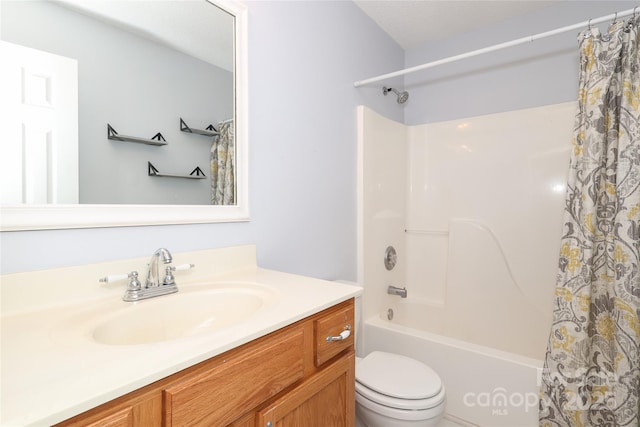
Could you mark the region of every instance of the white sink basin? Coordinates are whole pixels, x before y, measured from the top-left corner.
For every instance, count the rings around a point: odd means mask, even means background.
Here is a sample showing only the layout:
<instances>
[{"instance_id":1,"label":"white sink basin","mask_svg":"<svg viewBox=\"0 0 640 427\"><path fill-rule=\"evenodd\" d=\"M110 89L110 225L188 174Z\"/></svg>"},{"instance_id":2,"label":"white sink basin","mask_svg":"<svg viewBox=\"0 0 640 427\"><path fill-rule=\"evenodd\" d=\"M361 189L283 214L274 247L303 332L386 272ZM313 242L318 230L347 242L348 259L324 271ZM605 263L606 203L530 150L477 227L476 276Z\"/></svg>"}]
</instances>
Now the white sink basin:
<instances>
[{"instance_id":1,"label":"white sink basin","mask_svg":"<svg viewBox=\"0 0 640 427\"><path fill-rule=\"evenodd\" d=\"M82 336L100 344L113 345L127 345L148 344L179 339L231 327L255 315L273 302L276 292L269 287L252 284L232 284L194 285L181 290L177 293L149 299L134 303L116 301L92 310L86 306L81 316L71 316L69 323L81 324L83 330L79 331L73 327L64 331L68 339L74 328L77 336Z\"/></svg>"}]
</instances>

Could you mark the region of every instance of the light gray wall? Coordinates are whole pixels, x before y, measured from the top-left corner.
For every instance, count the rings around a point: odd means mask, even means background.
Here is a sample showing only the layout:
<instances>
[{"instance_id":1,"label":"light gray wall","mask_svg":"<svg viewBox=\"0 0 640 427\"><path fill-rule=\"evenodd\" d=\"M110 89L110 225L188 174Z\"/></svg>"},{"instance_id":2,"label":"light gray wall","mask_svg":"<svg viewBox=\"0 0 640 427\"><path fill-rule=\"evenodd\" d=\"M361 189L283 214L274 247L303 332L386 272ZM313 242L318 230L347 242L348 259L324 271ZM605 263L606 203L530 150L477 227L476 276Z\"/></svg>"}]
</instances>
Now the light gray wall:
<instances>
[{"instance_id":1,"label":"light gray wall","mask_svg":"<svg viewBox=\"0 0 640 427\"><path fill-rule=\"evenodd\" d=\"M405 86L411 95L406 107L405 120L406 124L420 124L533 107L576 100L578 83L578 47L577 30L552 37L411 74L405 76ZM639 3L628 1L563 1L533 13L479 30L407 51L405 66L410 67L573 24L624 10L632 9ZM605 29L607 25L601 23L598 28Z\"/></svg>"},{"instance_id":2,"label":"light gray wall","mask_svg":"<svg viewBox=\"0 0 640 427\"><path fill-rule=\"evenodd\" d=\"M179 117L183 118L193 128L202 128L233 116L233 78L232 73L162 45L50 2L40 1L2 2L2 40L77 59L79 75L79 149L80 203L114 204L211 204L210 180L152 178L148 176L147 162L151 162L160 172L187 175L198 166L209 177L211 138L179 131ZM163 147L107 140L107 122L120 134L148 138L160 131L169 144Z\"/></svg>"},{"instance_id":3,"label":"light gray wall","mask_svg":"<svg viewBox=\"0 0 640 427\"><path fill-rule=\"evenodd\" d=\"M24 271L147 255L162 245L176 252L248 243L258 244L258 262L264 267L325 278L356 278L356 131L355 106L363 103L391 119L413 123L424 123L572 100L576 98L577 54L575 35L568 34L532 44L532 51L524 46L406 78L411 98L404 108L380 94L382 84L356 89L351 85L355 81L436 59L633 7L632 2L566 2L531 15L438 44L406 52L406 63L403 51L385 35L351 1L283 2L249 1L250 167L251 222L247 223L54 231L6 232L0 234L2 273Z\"/></svg>"},{"instance_id":4,"label":"light gray wall","mask_svg":"<svg viewBox=\"0 0 640 427\"><path fill-rule=\"evenodd\" d=\"M354 89L352 85L354 81L403 67L404 52L350 1L274 2L250 1L249 6L250 194L251 223L107 228L101 229L6 232L0 233L1 265L2 273L18 272L149 255L160 246L177 252L249 243L258 244L258 263L264 267L329 279L338 278L356 279L356 105L364 104L395 120L402 120L402 109L379 93L379 88Z\"/></svg>"}]
</instances>

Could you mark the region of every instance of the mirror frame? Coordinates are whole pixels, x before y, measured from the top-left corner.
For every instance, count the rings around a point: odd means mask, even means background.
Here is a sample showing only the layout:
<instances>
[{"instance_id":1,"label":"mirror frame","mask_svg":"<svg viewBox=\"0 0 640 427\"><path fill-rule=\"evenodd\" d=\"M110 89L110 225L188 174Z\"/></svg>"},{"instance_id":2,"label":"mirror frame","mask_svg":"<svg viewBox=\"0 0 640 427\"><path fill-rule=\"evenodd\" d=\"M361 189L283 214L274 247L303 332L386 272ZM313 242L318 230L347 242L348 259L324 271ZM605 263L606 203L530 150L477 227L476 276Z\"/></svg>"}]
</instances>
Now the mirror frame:
<instances>
[{"instance_id":1,"label":"mirror frame","mask_svg":"<svg viewBox=\"0 0 640 427\"><path fill-rule=\"evenodd\" d=\"M0 205L0 231L61 229L179 224L211 223L249 221L248 186L248 79L247 30L247 7L237 0L205 0L234 16L235 20L234 49L234 56L236 147L236 186L237 196L236 205L109 205L105 204L47 205L40 204L28 205Z\"/></svg>"}]
</instances>

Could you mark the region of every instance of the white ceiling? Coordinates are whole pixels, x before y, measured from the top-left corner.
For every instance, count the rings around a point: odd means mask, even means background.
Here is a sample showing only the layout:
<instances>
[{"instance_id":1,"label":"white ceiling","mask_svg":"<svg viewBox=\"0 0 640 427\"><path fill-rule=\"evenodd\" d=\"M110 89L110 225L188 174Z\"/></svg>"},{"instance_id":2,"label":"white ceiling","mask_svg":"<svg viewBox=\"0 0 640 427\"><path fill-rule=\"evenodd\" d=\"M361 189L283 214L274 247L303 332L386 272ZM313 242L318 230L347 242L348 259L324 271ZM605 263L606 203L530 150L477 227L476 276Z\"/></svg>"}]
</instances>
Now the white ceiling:
<instances>
[{"instance_id":1,"label":"white ceiling","mask_svg":"<svg viewBox=\"0 0 640 427\"><path fill-rule=\"evenodd\" d=\"M353 1L402 47L406 50L418 47L430 42L450 37L494 24L521 15L547 7L561 0L517 0L513 1L503 0L355 0Z\"/></svg>"}]
</instances>

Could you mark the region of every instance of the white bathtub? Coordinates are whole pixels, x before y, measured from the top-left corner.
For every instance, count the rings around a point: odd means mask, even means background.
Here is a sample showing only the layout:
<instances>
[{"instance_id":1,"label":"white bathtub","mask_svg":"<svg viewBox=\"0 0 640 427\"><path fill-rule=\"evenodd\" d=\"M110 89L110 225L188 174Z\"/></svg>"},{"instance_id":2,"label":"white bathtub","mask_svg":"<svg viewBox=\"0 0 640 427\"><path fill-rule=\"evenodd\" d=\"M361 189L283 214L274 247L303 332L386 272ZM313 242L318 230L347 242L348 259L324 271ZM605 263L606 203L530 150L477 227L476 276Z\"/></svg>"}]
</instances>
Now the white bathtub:
<instances>
[{"instance_id":1,"label":"white bathtub","mask_svg":"<svg viewBox=\"0 0 640 427\"><path fill-rule=\"evenodd\" d=\"M470 343L391 322L377 316L366 320L364 327L364 354L377 350L399 353L417 359L430 366L440 375L447 391L447 417L463 425L489 427L538 427L538 380L543 361Z\"/></svg>"}]
</instances>

